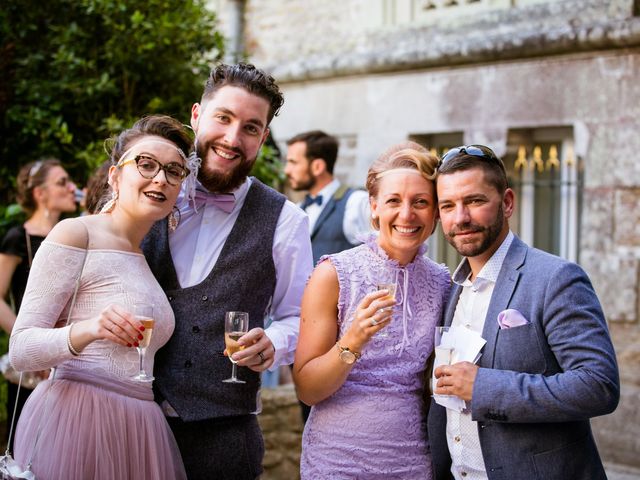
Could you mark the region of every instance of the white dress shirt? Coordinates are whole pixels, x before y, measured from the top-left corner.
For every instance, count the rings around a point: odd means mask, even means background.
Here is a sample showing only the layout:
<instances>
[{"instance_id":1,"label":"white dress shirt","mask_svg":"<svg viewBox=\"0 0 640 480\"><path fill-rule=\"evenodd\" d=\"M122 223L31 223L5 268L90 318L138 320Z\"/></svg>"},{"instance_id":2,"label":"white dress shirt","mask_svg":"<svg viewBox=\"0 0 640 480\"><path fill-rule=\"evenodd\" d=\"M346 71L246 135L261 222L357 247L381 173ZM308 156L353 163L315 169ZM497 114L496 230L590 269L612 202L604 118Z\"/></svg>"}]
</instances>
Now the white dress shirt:
<instances>
[{"instance_id":1,"label":"white dress shirt","mask_svg":"<svg viewBox=\"0 0 640 480\"><path fill-rule=\"evenodd\" d=\"M286 201L283 207L276 227L272 251L276 274L276 284L270 308L270 318L273 320L265 331L275 348L275 358L270 370L274 370L279 366L293 362L299 330L300 308L303 290L313 268L311 247L308 231L308 220L306 215L290 201ZM206 205L196 211L181 191L177 203L180 213L180 222L176 231L169 235L170 248L179 283L183 289L203 282L212 270L237 219L251 185L251 178L247 178L245 182L233 192L237 202L229 214L214 205Z\"/></svg>"},{"instance_id":2,"label":"white dress shirt","mask_svg":"<svg viewBox=\"0 0 640 480\"><path fill-rule=\"evenodd\" d=\"M343 220L343 232L347 240L354 245L358 245L373 231L370 222L370 215L369 196L366 191L355 189L347 200L345 207L345 212ZM340 180L335 179L324 187L318 194L322 196L322 203L309 205L306 209L306 212L309 217L309 234L313 231L316 222L324 209L335 193L341 186Z\"/></svg>"},{"instance_id":3,"label":"white dress shirt","mask_svg":"<svg viewBox=\"0 0 640 480\"><path fill-rule=\"evenodd\" d=\"M470 280L470 275L463 279L460 269L467 260L463 260L454 273L453 281L463 287L456 308L452 322L452 326L463 326L481 334L483 330L491 298L501 267L514 237L511 230L501 245L483 267L474 280ZM447 409L447 425L446 430L448 446L452 461L451 473L456 480L484 480L488 478L486 472L480 444L477 422L471 419L471 409L467 408L459 414L456 410ZM498 319L489 319L490 322Z\"/></svg>"}]
</instances>

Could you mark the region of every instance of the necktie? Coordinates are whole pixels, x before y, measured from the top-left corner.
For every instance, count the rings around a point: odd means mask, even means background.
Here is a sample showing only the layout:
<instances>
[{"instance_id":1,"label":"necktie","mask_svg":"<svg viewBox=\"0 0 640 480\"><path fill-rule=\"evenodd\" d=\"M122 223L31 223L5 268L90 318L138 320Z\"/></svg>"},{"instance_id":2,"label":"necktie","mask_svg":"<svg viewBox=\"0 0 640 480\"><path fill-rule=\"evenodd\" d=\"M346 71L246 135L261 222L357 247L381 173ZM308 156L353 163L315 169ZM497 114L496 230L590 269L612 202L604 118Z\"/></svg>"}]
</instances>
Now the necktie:
<instances>
[{"instance_id":1,"label":"necktie","mask_svg":"<svg viewBox=\"0 0 640 480\"><path fill-rule=\"evenodd\" d=\"M206 205L214 205L218 208L227 213L231 213L235 205L235 196L231 193L222 193L224 194L213 193L197 189L194 201L195 208L196 210L205 206Z\"/></svg>"},{"instance_id":2,"label":"necktie","mask_svg":"<svg viewBox=\"0 0 640 480\"><path fill-rule=\"evenodd\" d=\"M312 195L307 194L304 199L301 205L302 210L306 210L309 206L313 204L322 205L322 195L318 195L315 197L310 196Z\"/></svg>"}]
</instances>

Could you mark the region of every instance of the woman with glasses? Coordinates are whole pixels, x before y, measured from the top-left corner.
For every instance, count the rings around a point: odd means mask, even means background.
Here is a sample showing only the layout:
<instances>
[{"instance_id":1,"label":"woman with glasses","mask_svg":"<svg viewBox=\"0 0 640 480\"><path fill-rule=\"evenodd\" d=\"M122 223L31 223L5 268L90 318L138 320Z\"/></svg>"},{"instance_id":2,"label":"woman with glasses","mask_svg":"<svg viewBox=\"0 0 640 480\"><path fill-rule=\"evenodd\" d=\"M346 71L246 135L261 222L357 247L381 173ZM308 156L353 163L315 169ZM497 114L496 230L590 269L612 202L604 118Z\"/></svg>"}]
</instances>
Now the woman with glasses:
<instances>
[{"instance_id":1,"label":"woman with glasses","mask_svg":"<svg viewBox=\"0 0 640 480\"><path fill-rule=\"evenodd\" d=\"M28 218L23 224L11 228L4 237L0 246L0 327L10 335L16 318L15 314L20 308L28 277L32 259L44 239L59 220L62 214L75 212L76 206L74 194L75 186L57 159L48 158L28 163L20 169L17 178L17 201ZM27 398L40 379L45 378L48 372L39 372L23 376L22 388L18 390L15 375L9 376L9 372L15 372L9 368L8 375L7 418L11 421L18 392L19 397L16 409L16 417L18 417ZM14 307L13 310L5 300L8 292Z\"/></svg>"},{"instance_id":2,"label":"woman with glasses","mask_svg":"<svg viewBox=\"0 0 640 480\"><path fill-rule=\"evenodd\" d=\"M140 249L140 244L154 223L171 214L182 183L189 174L187 160L192 144L184 126L170 117L151 116L141 119L115 139L110 155L111 163L108 179L111 190L108 201L99 214L62 221L53 229L39 250L10 342L11 361L18 370L35 370L56 367L56 375L38 386L26 404L16 432L15 458L23 467L33 458L32 469L37 478L94 479L186 479L178 448L159 405L153 401L152 382L136 376L141 370L152 373L154 353L170 338L174 328L174 316L166 296L152 274ZM138 307L144 304L148 310L144 323ZM136 346L146 350L140 362Z\"/></svg>"},{"instance_id":3,"label":"woman with glasses","mask_svg":"<svg viewBox=\"0 0 640 480\"><path fill-rule=\"evenodd\" d=\"M385 479L422 480L431 478L431 462L426 430L425 403L425 371L428 358L433 350L435 326L441 317L450 282L447 270L425 257L425 242L435 229L438 213L434 179L437 159L418 144L408 142L391 148L371 165L367 177L373 227L380 232L371 237L361 246L321 258L306 287L302 303L301 327L294 365L294 378L298 395L303 402L313 406L304 430L301 463L301 479Z\"/></svg>"}]
</instances>

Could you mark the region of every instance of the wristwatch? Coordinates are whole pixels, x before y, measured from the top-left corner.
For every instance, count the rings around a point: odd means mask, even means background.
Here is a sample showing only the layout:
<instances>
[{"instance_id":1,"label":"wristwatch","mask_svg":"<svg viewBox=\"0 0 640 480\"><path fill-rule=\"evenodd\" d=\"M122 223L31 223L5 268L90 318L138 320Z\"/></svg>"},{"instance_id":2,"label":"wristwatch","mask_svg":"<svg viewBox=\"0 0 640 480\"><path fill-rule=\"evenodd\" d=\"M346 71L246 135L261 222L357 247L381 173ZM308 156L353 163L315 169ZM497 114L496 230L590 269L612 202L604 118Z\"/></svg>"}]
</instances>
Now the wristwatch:
<instances>
[{"instance_id":1,"label":"wristwatch","mask_svg":"<svg viewBox=\"0 0 640 480\"><path fill-rule=\"evenodd\" d=\"M353 351L348 347L344 347L339 344L339 342L336 342L336 346L339 352L339 356L340 360L349 365L354 364L361 357L360 353Z\"/></svg>"}]
</instances>

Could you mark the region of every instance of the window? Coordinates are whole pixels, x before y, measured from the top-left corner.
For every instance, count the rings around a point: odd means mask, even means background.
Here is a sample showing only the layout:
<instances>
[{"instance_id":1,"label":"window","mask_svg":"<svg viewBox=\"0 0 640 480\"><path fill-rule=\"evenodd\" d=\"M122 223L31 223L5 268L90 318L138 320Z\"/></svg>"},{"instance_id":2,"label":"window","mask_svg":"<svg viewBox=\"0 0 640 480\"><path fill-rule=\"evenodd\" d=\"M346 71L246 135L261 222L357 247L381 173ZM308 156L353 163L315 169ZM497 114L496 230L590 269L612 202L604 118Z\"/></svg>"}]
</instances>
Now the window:
<instances>
[{"instance_id":1,"label":"window","mask_svg":"<svg viewBox=\"0 0 640 480\"><path fill-rule=\"evenodd\" d=\"M578 261L578 239L582 186L582 161L574 154L573 141L573 132L571 127L558 127L554 128L516 129L508 131L507 144L507 152L503 157L509 178L509 182L516 194L516 210L510 222L511 228L528 244L573 261Z\"/></svg>"}]
</instances>

